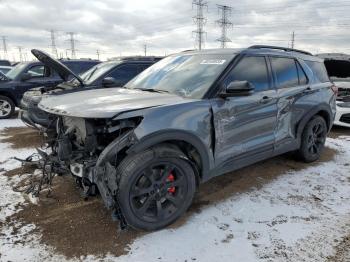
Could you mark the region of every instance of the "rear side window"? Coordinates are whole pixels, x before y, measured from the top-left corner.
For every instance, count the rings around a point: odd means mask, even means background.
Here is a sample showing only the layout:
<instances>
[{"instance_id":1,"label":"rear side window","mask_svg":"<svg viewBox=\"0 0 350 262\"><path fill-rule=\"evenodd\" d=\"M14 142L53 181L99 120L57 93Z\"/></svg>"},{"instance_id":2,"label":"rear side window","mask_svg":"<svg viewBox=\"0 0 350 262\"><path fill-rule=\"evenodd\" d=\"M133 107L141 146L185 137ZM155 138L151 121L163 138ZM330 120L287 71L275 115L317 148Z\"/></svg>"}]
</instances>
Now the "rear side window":
<instances>
[{"instance_id":1,"label":"rear side window","mask_svg":"<svg viewBox=\"0 0 350 262\"><path fill-rule=\"evenodd\" d=\"M295 60L290 58L275 57L271 57L271 61L272 67L276 77L277 83L277 87L280 88L284 88L291 87L299 85L299 80L297 68Z\"/></svg>"},{"instance_id":2,"label":"rear side window","mask_svg":"<svg viewBox=\"0 0 350 262\"><path fill-rule=\"evenodd\" d=\"M327 71L323 63L311 61L305 61L305 62L310 68L312 70L316 80L322 83L331 81L329 79L329 77Z\"/></svg>"},{"instance_id":3,"label":"rear side window","mask_svg":"<svg viewBox=\"0 0 350 262\"><path fill-rule=\"evenodd\" d=\"M79 62L73 63L75 62L71 62L66 64L66 66L76 74L80 74L86 71L95 65L94 63L86 62Z\"/></svg>"},{"instance_id":4,"label":"rear side window","mask_svg":"<svg viewBox=\"0 0 350 262\"><path fill-rule=\"evenodd\" d=\"M268 73L265 58L263 57L257 57L249 56L243 58L233 69L224 81L225 85L227 85L231 82L236 81L248 81L254 85L256 91L261 91L268 90L270 86Z\"/></svg>"},{"instance_id":5,"label":"rear side window","mask_svg":"<svg viewBox=\"0 0 350 262\"><path fill-rule=\"evenodd\" d=\"M118 67L108 74L108 77L112 77L120 81L124 84L126 83L136 76L139 72L138 65L134 64L130 64L128 65L122 65Z\"/></svg>"}]
</instances>

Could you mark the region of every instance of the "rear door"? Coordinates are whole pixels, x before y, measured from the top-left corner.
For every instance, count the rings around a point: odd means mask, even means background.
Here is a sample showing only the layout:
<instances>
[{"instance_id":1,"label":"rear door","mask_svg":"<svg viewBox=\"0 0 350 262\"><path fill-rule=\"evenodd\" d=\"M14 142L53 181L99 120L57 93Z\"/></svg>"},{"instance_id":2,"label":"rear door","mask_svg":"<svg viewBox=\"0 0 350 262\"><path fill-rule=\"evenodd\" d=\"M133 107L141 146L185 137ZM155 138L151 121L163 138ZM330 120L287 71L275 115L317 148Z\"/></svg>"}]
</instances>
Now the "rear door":
<instances>
[{"instance_id":1,"label":"rear door","mask_svg":"<svg viewBox=\"0 0 350 262\"><path fill-rule=\"evenodd\" d=\"M295 129L300 118L305 112L305 107L309 103L306 101L305 106L301 103L301 99L307 99L308 94L312 93L311 87L309 86L310 82L306 74L299 61L291 57L287 57L271 56L270 59L272 69L274 77L274 81L278 94L278 101L277 105L278 109L277 124L275 135L276 139L275 148L276 151L282 150L290 146L291 143L295 144L295 137L296 131Z\"/></svg>"},{"instance_id":2,"label":"rear door","mask_svg":"<svg viewBox=\"0 0 350 262\"><path fill-rule=\"evenodd\" d=\"M255 88L254 92L251 96L230 97L225 99L221 98L214 99L212 105L214 117L215 134L216 138L215 143L215 157L216 165L221 166L227 166L235 159L243 159L246 157L253 159L255 155L263 154L267 155L272 154L274 141L274 132L276 124L277 110L277 92L273 87L265 56L244 56L228 74L223 81L223 86L227 86L230 82L246 80L253 84Z\"/></svg>"}]
</instances>

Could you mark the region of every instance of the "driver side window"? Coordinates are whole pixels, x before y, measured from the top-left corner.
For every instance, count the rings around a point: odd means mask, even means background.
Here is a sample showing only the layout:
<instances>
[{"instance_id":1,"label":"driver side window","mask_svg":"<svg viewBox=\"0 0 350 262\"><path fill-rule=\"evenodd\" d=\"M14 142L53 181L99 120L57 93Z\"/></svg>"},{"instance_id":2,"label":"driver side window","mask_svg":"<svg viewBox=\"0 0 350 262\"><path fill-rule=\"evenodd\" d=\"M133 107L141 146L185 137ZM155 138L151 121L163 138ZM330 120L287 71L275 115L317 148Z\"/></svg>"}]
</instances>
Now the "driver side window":
<instances>
[{"instance_id":1,"label":"driver side window","mask_svg":"<svg viewBox=\"0 0 350 262\"><path fill-rule=\"evenodd\" d=\"M28 71L26 73L30 74L32 78L44 77L45 75L45 69L44 65L36 65L38 66L34 66L28 69Z\"/></svg>"},{"instance_id":2,"label":"driver side window","mask_svg":"<svg viewBox=\"0 0 350 262\"><path fill-rule=\"evenodd\" d=\"M234 81L247 81L253 84L256 92L268 90L270 88L269 77L265 58L258 56L246 56L241 59L238 63L231 71L224 81L225 86Z\"/></svg>"}]
</instances>

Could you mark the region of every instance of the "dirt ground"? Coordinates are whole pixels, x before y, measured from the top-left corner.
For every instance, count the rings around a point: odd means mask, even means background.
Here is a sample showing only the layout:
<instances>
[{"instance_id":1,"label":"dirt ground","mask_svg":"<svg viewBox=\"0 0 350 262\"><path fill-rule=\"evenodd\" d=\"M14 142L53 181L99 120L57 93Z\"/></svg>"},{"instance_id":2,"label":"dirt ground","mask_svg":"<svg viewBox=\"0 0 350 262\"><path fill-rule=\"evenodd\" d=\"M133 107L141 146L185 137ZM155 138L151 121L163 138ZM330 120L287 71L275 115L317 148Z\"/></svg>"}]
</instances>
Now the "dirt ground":
<instances>
[{"instance_id":1,"label":"dirt ground","mask_svg":"<svg viewBox=\"0 0 350 262\"><path fill-rule=\"evenodd\" d=\"M37 228L42 234L41 242L52 247L59 253L69 258L85 256L89 254L101 257L109 253L119 256L127 251L127 246L137 237L147 233L128 229L120 232L117 222L112 221L110 211L107 211L99 197L93 197L84 202L80 195L80 191L75 184L73 177L55 177L51 198L42 195L38 204L26 203L20 212L9 218L7 222L20 221L24 224L30 223L35 224ZM194 202L187 213L176 223L171 227L179 227L195 212L199 212L203 206L211 205L219 201L224 200L230 196L261 187L289 170L300 170L311 165L298 162L287 156L280 156L216 178L200 186ZM1 141L12 143L14 148L31 147L38 145L41 141L36 131L26 128L12 128L5 131L2 135L9 137ZM349 249L350 241L348 237L338 244L337 254L328 261L347 261L342 259L346 256ZM333 149L326 148L319 162L331 161L336 153ZM19 173L27 173L31 171L23 168L7 172L6 176L12 176ZM346 134L349 130L337 129L329 135L335 137Z\"/></svg>"},{"instance_id":2,"label":"dirt ground","mask_svg":"<svg viewBox=\"0 0 350 262\"><path fill-rule=\"evenodd\" d=\"M6 128L0 132L0 136L6 137L0 140L5 143L10 143L12 148L15 149L27 148L40 147L43 143L43 136L36 130L30 128L24 127L9 127L11 128Z\"/></svg>"}]
</instances>

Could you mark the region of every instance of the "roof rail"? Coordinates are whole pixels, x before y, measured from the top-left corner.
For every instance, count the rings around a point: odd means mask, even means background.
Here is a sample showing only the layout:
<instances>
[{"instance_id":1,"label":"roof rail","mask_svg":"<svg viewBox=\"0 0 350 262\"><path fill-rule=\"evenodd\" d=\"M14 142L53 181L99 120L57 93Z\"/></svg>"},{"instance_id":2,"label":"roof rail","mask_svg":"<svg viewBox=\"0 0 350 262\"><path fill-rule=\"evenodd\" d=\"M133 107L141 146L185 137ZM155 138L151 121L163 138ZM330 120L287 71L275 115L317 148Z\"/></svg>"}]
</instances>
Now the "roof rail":
<instances>
[{"instance_id":1,"label":"roof rail","mask_svg":"<svg viewBox=\"0 0 350 262\"><path fill-rule=\"evenodd\" d=\"M283 47L274 46L264 45L255 45L251 46L247 49L271 49L282 50L287 52L290 51L302 53L308 55L313 55L309 52L305 51L291 48Z\"/></svg>"}]
</instances>

